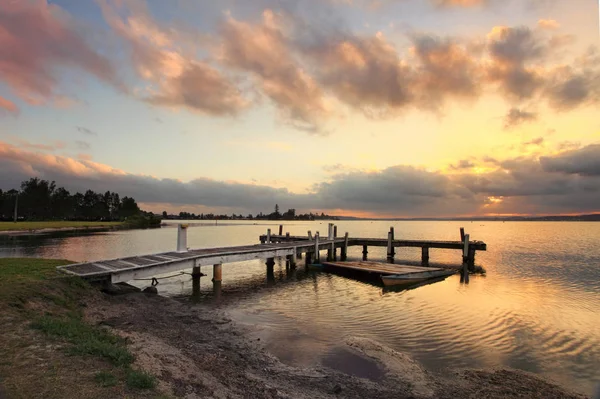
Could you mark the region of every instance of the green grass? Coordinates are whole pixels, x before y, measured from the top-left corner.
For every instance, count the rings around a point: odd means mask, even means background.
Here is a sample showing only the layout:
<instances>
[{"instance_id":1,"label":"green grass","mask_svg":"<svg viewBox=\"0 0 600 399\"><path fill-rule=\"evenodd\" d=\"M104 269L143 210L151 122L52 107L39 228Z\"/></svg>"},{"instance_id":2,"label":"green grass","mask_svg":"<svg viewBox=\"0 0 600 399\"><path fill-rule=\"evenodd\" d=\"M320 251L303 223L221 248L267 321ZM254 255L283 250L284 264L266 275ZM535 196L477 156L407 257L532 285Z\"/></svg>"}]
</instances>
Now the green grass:
<instances>
[{"instance_id":1,"label":"green grass","mask_svg":"<svg viewBox=\"0 0 600 399\"><path fill-rule=\"evenodd\" d=\"M118 384L118 378L110 372L102 371L95 374L94 379L101 387L112 387Z\"/></svg>"},{"instance_id":2,"label":"green grass","mask_svg":"<svg viewBox=\"0 0 600 399\"><path fill-rule=\"evenodd\" d=\"M26 231L46 229L80 228L88 228L92 227L96 228L103 227L111 227L124 225L122 222L104 222L82 221L25 221L23 222L0 222L0 231Z\"/></svg>"},{"instance_id":3,"label":"green grass","mask_svg":"<svg viewBox=\"0 0 600 399\"><path fill-rule=\"evenodd\" d=\"M98 327L87 324L79 317L73 314L66 316L44 315L33 320L31 327L40 331L50 336L63 339L72 344L72 347L68 348L69 353L77 355L88 355L100 357L105 359L115 366L123 367L129 365L133 362L134 357L127 348L124 340Z\"/></svg>"},{"instance_id":4,"label":"green grass","mask_svg":"<svg viewBox=\"0 0 600 399\"><path fill-rule=\"evenodd\" d=\"M154 389L157 384L155 377L150 374L143 371L133 370L129 370L126 377L126 383L129 388L138 389Z\"/></svg>"}]
</instances>

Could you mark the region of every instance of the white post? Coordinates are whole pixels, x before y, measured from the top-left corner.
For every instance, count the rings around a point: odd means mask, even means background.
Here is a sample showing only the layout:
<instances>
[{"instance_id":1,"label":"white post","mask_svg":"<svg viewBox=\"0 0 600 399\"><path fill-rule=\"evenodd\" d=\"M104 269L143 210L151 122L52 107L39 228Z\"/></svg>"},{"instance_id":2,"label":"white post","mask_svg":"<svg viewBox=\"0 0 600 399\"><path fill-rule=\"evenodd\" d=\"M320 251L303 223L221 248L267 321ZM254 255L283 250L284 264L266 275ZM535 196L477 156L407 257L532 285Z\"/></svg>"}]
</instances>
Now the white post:
<instances>
[{"instance_id":1,"label":"white post","mask_svg":"<svg viewBox=\"0 0 600 399\"><path fill-rule=\"evenodd\" d=\"M267 229L267 238L266 242L267 244L271 243L271 229Z\"/></svg>"},{"instance_id":2,"label":"white post","mask_svg":"<svg viewBox=\"0 0 600 399\"><path fill-rule=\"evenodd\" d=\"M314 261L317 262L318 262L320 258L319 249L319 232L316 232L315 237L315 250Z\"/></svg>"},{"instance_id":3,"label":"white post","mask_svg":"<svg viewBox=\"0 0 600 399\"><path fill-rule=\"evenodd\" d=\"M187 252L187 231L188 225L186 224L180 224L178 225L177 244L177 252Z\"/></svg>"}]
</instances>

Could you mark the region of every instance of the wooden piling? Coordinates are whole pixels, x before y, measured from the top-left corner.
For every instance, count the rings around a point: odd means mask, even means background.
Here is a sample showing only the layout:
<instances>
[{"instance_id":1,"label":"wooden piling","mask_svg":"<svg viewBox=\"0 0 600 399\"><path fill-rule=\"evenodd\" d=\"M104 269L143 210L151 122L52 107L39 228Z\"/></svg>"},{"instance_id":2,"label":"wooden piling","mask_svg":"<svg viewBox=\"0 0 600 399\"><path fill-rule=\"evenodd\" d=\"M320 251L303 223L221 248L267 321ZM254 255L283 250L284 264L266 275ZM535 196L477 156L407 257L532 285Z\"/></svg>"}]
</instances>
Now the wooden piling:
<instances>
[{"instance_id":1,"label":"wooden piling","mask_svg":"<svg viewBox=\"0 0 600 399\"><path fill-rule=\"evenodd\" d=\"M363 260L366 261L368 257L368 247L367 245L363 245L363 250L362 252L363 256Z\"/></svg>"},{"instance_id":2,"label":"wooden piling","mask_svg":"<svg viewBox=\"0 0 600 399\"><path fill-rule=\"evenodd\" d=\"M311 242L313 239L313 237L311 232L309 229L308 234L308 238Z\"/></svg>"},{"instance_id":3,"label":"wooden piling","mask_svg":"<svg viewBox=\"0 0 600 399\"><path fill-rule=\"evenodd\" d=\"M467 264L468 263L469 247L469 234L465 234L464 238L463 257L463 264Z\"/></svg>"},{"instance_id":4,"label":"wooden piling","mask_svg":"<svg viewBox=\"0 0 600 399\"><path fill-rule=\"evenodd\" d=\"M465 231L463 227L460 228L460 232L461 242L463 242L464 244L465 238Z\"/></svg>"},{"instance_id":5,"label":"wooden piling","mask_svg":"<svg viewBox=\"0 0 600 399\"><path fill-rule=\"evenodd\" d=\"M341 254L340 256L342 261L346 261L347 259L348 238L348 232L346 232L344 237L344 241L343 246L341 250Z\"/></svg>"},{"instance_id":6,"label":"wooden piling","mask_svg":"<svg viewBox=\"0 0 600 399\"><path fill-rule=\"evenodd\" d=\"M200 266L194 266L192 272L192 297L195 299L199 299L200 293L200 284L201 270ZM196 261L193 263L196 264Z\"/></svg>"},{"instance_id":7,"label":"wooden piling","mask_svg":"<svg viewBox=\"0 0 600 399\"><path fill-rule=\"evenodd\" d=\"M286 232L286 241L290 241L290 233L288 232Z\"/></svg>"},{"instance_id":8,"label":"wooden piling","mask_svg":"<svg viewBox=\"0 0 600 399\"><path fill-rule=\"evenodd\" d=\"M474 272L475 268L475 255L476 251L475 248L471 247L469 249L467 262L468 268L470 272Z\"/></svg>"},{"instance_id":9,"label":"wooden piling","mask_svg":"<svg viewBox=\"0 0 600 399\"><path fill-rule=\"evenodd\" d=\"M213 265L213 282L221 282L222 280L222 264L217 264Z\"/></svg>"},{"instance_id":10,"label":"wooden piling","mask_svg":"<svg viewBox=\"0 0 600 399\"><path fill-rule=\"evenodd\" d=\"M319 232L316 232L315 236L315 240L314 259L314 263L320 263L319 241Z\"/></svg>"},{"instance_id":11,"label":"wooden piling","mask_svg":"<svg viewBox=\"0 0 600 399\"><path fill-rule=\"evenodd\" d=\"M306 252L305 257L305 264L307 267L311 264L313 263L313 253L309 252Z\"/></svg>"},{"instance_id":12,"label":"wooden piling","mask_svg":"<svg viewBox=\"0 0 600 399\"><path fill-rule=\"evenodd\" d=\"M425 246L421 248L422 250L422 259L421 264L424 266L429 266L429 247Z\"/></svg>"},{"instance_id":13,"label":"wooden piling","mask_svg":"<svg viewBox=\"0 0 600 399\"><path fill-rule=\"evenodd\" d=\"M394 228L392 225L390 228L390 231L392 239L393 240L395 239L395 235Z\"/></svg>"},{"instance_id":14,"label":"wooden piling","mask_svg":"<svg viewBox=\"0 0 600 399\"><path fill-rule=\"evenodd\" d=\"M267 273L269 274L273 274L275 262L274 258L268 258L266 262L267 269Z\"/></svg>"},{"instance_id":15,"label":"wooden piling","mask_svg":"<svg viewBox=\"0 0 600 399\"><path fill-rule=\"evenodd\" d=\"M295 255L287 255L286 258L286 268L295 269L296 267Z\"/></svg>"},{"instance_id":16,"label":"wooden piling","mask_svg":"<svg viewBox=\"0 0 600 399\"><path fill-rule=\"evenodd\" d=\"M269 244L271 243L271 229L267 229L267 234L266 243Z\"/></svg>"},{"instance_id":17,"label":"wooden piling","mask_svg":"<svg viewBox=\"0 0 600 399\"><path fill-rule=\"evenodd\" d=\"M387 259L388 263L394 263L394 257L393 236L393 228L391 228L390 232L388 232L387 252Z\"/></svg>"},{"instance_id":18,"label":"wooden piling","mask_svg":"<svg viewBox=\"0 0 600 399\"><path fill-rule=\"evenodd\" d=\"M335 241L331 242L330 247L328 250L328 261L334 261L335 259Z\"/></svg>"},{"instance_id":19,"label":"wooden piling","mask_svg":"<svg viewBox=\"0 0 600 399\"><path fill-rule=\"evenodd\" d=\"M282 236L283 234L283 225L279 225L279 234L277 235Z\"/></svg>"},{"instance_id":20,"label":"wooden piling","mask_svg":"<svg viewBox=\"0 0 600 399\"><path fill-rule=\"evenodd\" d=\"M334 225L334 233L333 231L334 238L337 238L337 225Z\"/></svg>"}]
</instances>

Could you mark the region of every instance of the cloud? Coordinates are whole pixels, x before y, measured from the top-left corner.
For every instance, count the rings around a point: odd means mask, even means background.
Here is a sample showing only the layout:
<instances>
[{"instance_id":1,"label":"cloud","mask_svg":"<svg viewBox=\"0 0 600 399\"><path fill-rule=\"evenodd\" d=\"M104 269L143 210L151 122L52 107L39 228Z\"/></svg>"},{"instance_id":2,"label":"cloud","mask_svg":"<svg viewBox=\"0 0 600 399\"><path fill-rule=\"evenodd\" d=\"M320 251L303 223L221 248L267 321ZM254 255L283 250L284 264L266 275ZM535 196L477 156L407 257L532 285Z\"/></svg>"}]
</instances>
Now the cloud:
<instances>
[{"instance_id":1,"label":"cloud","mask_svg":"<svg viewBox=\"0 0 600 399\"><path fill-rule=\"evenodd\" d=\"M538 137L536 138L535 138L530 141L523 143L526 145L532 145L539 146L543 145L543 144L545 140L543 137Z\"/></svg>"},{"instance_id":2,"label":"cloud","mask_svg":"<svg viewBox=\"0 0 600 399\"><path fill-rule=\"evenodd\" d=\"M527 111L516 108L511 108L507 114L504 119L504 125L505 129L510 129L527 122L532 122L536 121L538 117L537 113Z\"/></svg>"},{"instance_id":3,"label":"cloud","mask_svg":"<svg viewBox=\"0 0 600 399\"><path fill-rule=\"evenodd\" d=\"M575 174L583 176L593 176L600 177L600 144L594 144L582 148L568 151L562 153L554 156L540 157L540 163L545 171L550 172L559 172L567 174Z\"/></svg>"},{"instance_id":4,"label":"cloud","mask_svg":"<svg viewBox=\"0 0 600 399\"><path fill-rule=\"evenodd\" d=\"M0 96L0 115L3 113L18 115L19 114L19 110L17 106L11 101L7 99Z\"/></svg>"},{"instance_id":5,"label":"cloud","mask_svg":"<svg viewBox=\"0 0 600 399\"><path fill-rule=\"evenodd\" d=\"M434 4L440 7L471 7L484 5L489 2L486 0L433 0Z\"/></svg>"},{"instance_id":6,"label":"cloud","mask_svg":"<svg viewBox=\"0 0 600 399\"><path fill-rule=\"evenodd\" d=\"M450 165L450 168L454 170L462 170L475 168L476 164L469 160L466 159L458 161L455 165Z\"/></svg>"},{"instance_id":7,"label":"cloud","mask_svg":"<svg viewBox=\"0 0 600 399\"><path fill-rule=\"evenodd\" d=\"M86 135L93 136L97 136L98 134L98 133L87 128L79 126L76 126L76 130L81 133Z\"/></svg>"},{"instance_id":8,"label":"cloud","mask_svg":"<svg viewBox=\"0 0 600 399\"><path fill-rule=\"evenodd\" d=\"M414 100L415 93L410 89L413 84L413 72L409 65L400 59L396 49L381 34L371 37L365 36L345 35L340 33L336 36L324 37L314 37L311 43L304 44L302 49L306 55L310 57L316 70L317 80L330 91L342 102L361 111L366 115L372 117L390 116L399 110L411 105Z\"/></svg>"},{"instance_id":9,"label":"cloud","mask_svg":"<svg viewBox=\"0 0 600 399\"><path fill-rule=\"evenodd\" d=\"M176 29L162 27L153 19L147 8L146 3L140 0L98 0L105 21L123 40L137 74L146 84L136 91L138 97L152 104L174 108L182 107L194 112L215 116L234 116L247 107L248 103L236 86L220 71L205 61L197 58L198 49L195 45L185 46L195 41Z\"/></svg>"},{"instance_id":10,"label":"cloud","mask_svg":"<svg viewBox=\"0 0 600 399\"><path fill-rule=\"evenodd\" d=\"M50 144L33 143L27 140L22 139L18 138L14 138L13 141L17 147L27 149L46 151L55 151L59 149L63 149L66 147L66 143L60 140L56 140Z\"/></svg>"},{"instance_id":11,"label":"cloud","mask_svg":"<svg viewBox=\"0 0 600 399\"><path fill-rule=\"evenodd\" d=\"M77 140L76 139L75 144L79 150L88 150L91 148L91 144L88 142Z\"/></svg>"},{"instance_id":12,"label":"cloud","mask_svg":"<svg viewBox=\"0 0 600 399\"><path fill-rule=\"evenodd\" d=\"M551 19L541 19L538 21L538 25L540 28L552 30L558 29L560 28L560 24L555 20Z\"/></svg>"},{"instance_id":13,"label":"cloud","mask_svg":"<svg viewBox=\"0 0 600 399\"><path fill-rule=\"evenodd\" d=\"M110 60L93 49L83 38L75 28L70 16L56 5L49 4L45 1L3 1L0 17L0 78L12 91L16 95L28 103L34 105L51 103L65 97L59 93L60 71L64 68L68 68L83 71L121 90L125 90Z\"/></svg>"},{"instance_id":14,"label":"cloud","mask_svg":"<svg viewBox=\"0 0 600 399\"><path fill-rule=\"evenodd\" d=\"M226 66L250 73L256 78L261 89L272 101L279 110L284 122L307 131L316 132L320 130L321 121L330 113L322 90L309 74L305 72L295 59L289 45L276 17L270 9L263 12L263 19L260 23L252 24L236 20L230 16L221 26L220 31L222 42L219 53L219 60Z\"/></svg>"},{"instance_id":15,"label":"cloud","mask_svg":"<svg viewBox=\"0 0 600 399\"><path fill-rule=\"evenodd\" d=\"M242 96L240 91L228 81L215 69L204 63L190 63L180 75L169 80L163 87L161 92L149 96L145 99L151 104L172 107L185 107L191 111L216 116L235 116L249 104Z\"/></svg>"},{"instance_id":16,"label":"cloud","mask_svg":"<svg viewBox=\"0 0 600 399\"><path fill-rule=\"evenodd\" d=\"M539 158L532 156L486 162L488 172L471 172L466 169L447 174L404 165L399 165L376 171L346 170L342 168L328 180L314 184L308 194L301 194L263 185L219 181L203 177L186 182L132 174L89 160L86 155L75 159L62 156L46 154L0 142L0 185L2 189L16 187L22 180L35 176L53 180L73 191L82 191L89 188L99 191L111 190L130 196L151 207L155 204L171 204L174 208L191 205L231 212L254 213L268 209L277 203L283 208L289 207L301 210L344 210L346 214L359 213L398 216L438 216L521 213L581 213L595 211L600 200L600 143L582 149ZM468 166L476 161L462 161L458 166Z\"/></svg>"}]
</instances>

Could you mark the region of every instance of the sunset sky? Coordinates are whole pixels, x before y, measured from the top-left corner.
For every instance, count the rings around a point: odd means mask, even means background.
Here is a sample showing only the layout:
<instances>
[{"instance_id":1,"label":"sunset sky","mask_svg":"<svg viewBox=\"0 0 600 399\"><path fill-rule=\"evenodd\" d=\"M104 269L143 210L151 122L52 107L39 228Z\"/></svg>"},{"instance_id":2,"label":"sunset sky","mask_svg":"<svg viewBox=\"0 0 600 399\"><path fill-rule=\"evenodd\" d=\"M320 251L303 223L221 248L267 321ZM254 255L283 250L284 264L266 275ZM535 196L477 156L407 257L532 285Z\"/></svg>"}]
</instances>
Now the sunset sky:
<instances>
[{"instance_id":1,"label":"sunset sky","mask_svg":"<svg viewBox=\"0 0 600 399\"><path fill-rule=\"evenodd\" d=\"M342 215L396 217L519 214L566 214L600 212L600 52L597 2L588 0L383 0L0 0L0 189L16 188L21 180L36 176L55 181L71 190L115 191L136 198L145 210L234 213L270 212L274 206Z\"/></svg>"}]
</instances>

